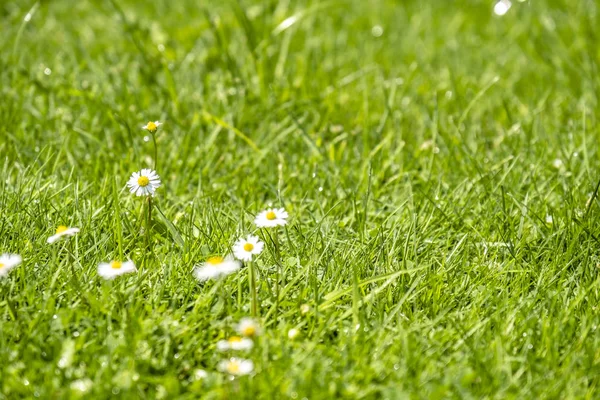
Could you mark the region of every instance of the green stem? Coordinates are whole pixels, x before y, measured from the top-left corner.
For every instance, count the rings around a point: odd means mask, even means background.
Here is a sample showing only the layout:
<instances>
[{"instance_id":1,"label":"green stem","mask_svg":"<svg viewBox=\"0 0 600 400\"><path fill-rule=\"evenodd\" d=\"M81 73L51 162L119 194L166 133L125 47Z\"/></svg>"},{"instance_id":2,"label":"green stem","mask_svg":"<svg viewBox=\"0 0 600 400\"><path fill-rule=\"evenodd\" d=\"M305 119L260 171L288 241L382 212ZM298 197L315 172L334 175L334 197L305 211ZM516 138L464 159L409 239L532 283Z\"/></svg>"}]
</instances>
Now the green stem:
<instances>
[{"instance_id":1,"label":"green stem","mask_svg":"<svg viewBox=\"0 0 600 400\"><path fill-rule=\"evenodd\" d=\"M155 172L158 166L157 153L157 145L156 140L155 133L151 133L152 139L153 139L154 151L154 168Z\"/></svg>"},{"instance_id":2,"label":"green stem","mask_svg":"<svg viewBox=\"0 0 600 400\"><path fill-rule=\"evenodd\" d=\"M250 284L252 295L251 307L252 315L255 319L258 315L257 304L258 303L257 298L256 276L256 272L254 263L250 262L249 268L250 274Z\"/></svg>"},{"instance_id":3,"label":"green stem","mask_svg":"<svg viewBox=\"0 0 600 400\"><path fill-rule=\"evenodd\" d=\"M277 322L280 297L280 288L281 284L280 282L282 274L282 268L281 257L279 247L279 238L277 233L276 233L273 240L275 251L277 268L276 287L276 296L275 319Z\"/></svg>"},{"instance_id":4,"label":"green stem","mask_svg":"<svg viewBox=\"0 0 600 400\"><path fill-rule=\"evenodd\" d=\"M148 210L146 224L145 246L145 250L148 251L149 249L149 254L153 252L151 240L151 235L152 213L152 196L148 196L147 198L148 202Z\"/></svg>"}]
</instances>

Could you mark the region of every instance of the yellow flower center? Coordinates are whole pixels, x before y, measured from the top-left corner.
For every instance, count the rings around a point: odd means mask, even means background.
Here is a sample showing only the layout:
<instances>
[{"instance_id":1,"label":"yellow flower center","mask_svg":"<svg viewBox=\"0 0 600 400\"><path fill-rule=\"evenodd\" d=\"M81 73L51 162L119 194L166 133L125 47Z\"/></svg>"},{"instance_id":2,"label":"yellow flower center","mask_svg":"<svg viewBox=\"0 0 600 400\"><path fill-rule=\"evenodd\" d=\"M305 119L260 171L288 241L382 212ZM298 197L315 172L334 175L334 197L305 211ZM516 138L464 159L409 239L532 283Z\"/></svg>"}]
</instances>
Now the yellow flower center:
<instances>
[{"instance_id":1,"label":"yellow flower center","mask_svg":"<svg viewBox=\"0 0 600 400\"><path fill-rule=\"evenodd\" d=\"M254 245L250 243L245 243L243 247L244 250L248 252L252 251L254 249Z\"/></svg>"},{"instance_id":2,"label":"yellow flower center","mask_svg":"<svg viewBox=\"0 0 600 400\"><path fill-rule=\"evenodd\" d=\"M256 328L253 326L247 326L242 329L242 332L244 336L253 336L256 332Z\"/></svg>"},{"instance_id":3,"label":"yellow flower center","mask_svg":"<svg viewBox=\"0 0 600 400\"><path fill-rule=\"evenodd\" d=\"M0 263L0 269L4 267L4 264L2 263Z\"/></svg>"},{"instance_id":4,"label":"yellow flower center","mask_svg":"<svg viewBox=\"0 0 600 400\"><path fill-rule=\"evenodd\" d=\"M149 121L146 126L146 129L151 132L155 132L157 130L157 126L154 122L150 121Z\"/></svg>"},{"instance_id":5,"label":"yellow flower center","mask_svg":"<svg viewBox=\"0 0 600 400\"><path fill-rule=\"evenodd\" d=\"M64 232L69 228L66 226L60 225L62 226L58 226L58 228L56 230L56 234L59 234Z\"/></svg>"},{"instance_id":6,"label":"yellow flower center","mask_svg":"<svg viewBox=\"0 0 600 400\"><path fill-rule=\"evenodd\" d=\"M271 211L268 211L266 214L266 218L269 220L274 220L276 219L276 215L275 212Z\"/></svg>"},{"instance_id":7,"label":"yellow flower center","mask_svg":"<svg viewBox=\"0 0 600 400\"><path fill-rule=\"evenodd\" d=\"M235 374L239 373L240 369L240 365L238 361L230 361L227 365L227 371L231 374Z\"/></svg>"},{"instance_id":8,"label":"yellow flower center","mask_svg":"<svg viewBox=\"0 0 600 400\"><path fill-rule=\"evenodd\" d=\"M139 186L144 187L146 187L149 183L150 182L148 177L144 176L140 176L137 181Z\"/></svg>"},{"instance_id":9,"label":"yellow flower center","mask_svg":"<svg viewBox=\"0 0 600 400\"><path fill-rule=\"evenodd\" d=\"M206 262L212 265L217 265L221 264L224 260L224 258L219 256L214 256L209 258L208 258Z\"/></svg>"},{"instance_id":10,"label":"yellow flower center","mask_svg":"<svg viewBox=\"0 0 600 400\"><path fill-rule=\"evenodd\" d=\"M227 340L231 343L238 343L242 341L242 339L241 338L237 336L234 336L228 339L230 340Z\"/></svg>"},{"instance_id":11,"label":"yellow flower center","mask_svg":"<svg viewBox=\"0 0 600 400\"><path fill-rule=\"evenodd\" d=\"M111 268L116 269L120 269L122 265L122 262L118 261L112 261L110 265L111 265Z\"/></svg>"}]
</instances>

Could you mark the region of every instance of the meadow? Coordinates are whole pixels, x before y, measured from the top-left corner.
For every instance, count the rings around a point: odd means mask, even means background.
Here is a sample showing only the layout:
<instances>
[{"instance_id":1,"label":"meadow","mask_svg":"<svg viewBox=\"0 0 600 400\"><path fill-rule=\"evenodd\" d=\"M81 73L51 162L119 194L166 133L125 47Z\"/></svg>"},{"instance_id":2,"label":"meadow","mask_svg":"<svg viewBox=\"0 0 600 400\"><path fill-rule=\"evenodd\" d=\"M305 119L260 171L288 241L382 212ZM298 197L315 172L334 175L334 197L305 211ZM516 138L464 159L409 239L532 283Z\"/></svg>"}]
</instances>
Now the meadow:
<instances>
[{"instance_id":1,"label":"meadow","mask_svg":"<svg viewBox=\"0 0 600 400\"><path fill-rule=\"evenodd\" d=\"M598 94L600 90L599 4L592 0L503 0L502 10L483 0L310 0L136 1L132 0L46 1L3 0L0 5L0 254L19 254L20 264L3 257L0 264L0 399L36 398L211 399L598 399L600 368L599 299L600 235ZM240 239L253 234L265 247L243 263L227 259ZM127 183L149 185L132 173L154 169L161 181L153 196L132 194ZM259 227L272 209L288 215L277 227ZM80 230L47 243L61 226Z\"/></svg>"}]
</instances>

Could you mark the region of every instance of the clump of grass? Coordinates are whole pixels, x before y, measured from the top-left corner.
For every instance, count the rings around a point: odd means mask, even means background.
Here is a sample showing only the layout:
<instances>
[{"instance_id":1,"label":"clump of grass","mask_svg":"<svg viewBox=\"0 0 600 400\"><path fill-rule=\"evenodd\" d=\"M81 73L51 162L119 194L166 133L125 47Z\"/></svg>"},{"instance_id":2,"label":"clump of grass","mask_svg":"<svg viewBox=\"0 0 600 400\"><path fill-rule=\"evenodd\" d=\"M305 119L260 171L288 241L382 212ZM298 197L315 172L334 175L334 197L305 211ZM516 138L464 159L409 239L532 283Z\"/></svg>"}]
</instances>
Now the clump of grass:
<instances>
[{"instance_id":1,"label":"clump of grass","mask_svg":"<svg viewBox=\"0 0 600 400\"><path fill-rule=\"evenodd\" d=\"M599 219L598 199L597 109L596 2L516 2L500 17L489 3L351 1L341 2L212 2L201 7L186 0L140 7L136 2L2 4L0 135L0 254L18 254L24 260L0 279L0 398L122 397L361 398L575 398L596 397L597 390ZM238 239L257 234L266 246L262 254L216 282L194 280L194 269L211 256L228 254ZM144 167L159 169L164 188L144 214L126 188L127 177ZM292 217L284 228L253 230L257 211L282 204ZM97 271L102 262L149 259L153 262L138 263L138 271L105 283ZM250 348L237 344L240 320L252 315L262 331ZM60 223L82 229L76 236L48 244ZM167 121L161 134L139 130L149 114Z\"/></svg>"}]
</instances>

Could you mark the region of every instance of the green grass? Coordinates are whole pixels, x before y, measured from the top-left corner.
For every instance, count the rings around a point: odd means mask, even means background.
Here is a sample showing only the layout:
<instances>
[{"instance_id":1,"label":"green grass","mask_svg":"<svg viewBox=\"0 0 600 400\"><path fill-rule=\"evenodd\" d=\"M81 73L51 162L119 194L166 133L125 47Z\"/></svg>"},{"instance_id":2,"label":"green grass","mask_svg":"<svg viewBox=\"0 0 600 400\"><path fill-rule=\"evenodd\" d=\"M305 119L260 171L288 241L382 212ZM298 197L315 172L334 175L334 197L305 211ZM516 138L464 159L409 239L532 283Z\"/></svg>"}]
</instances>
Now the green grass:
<instances>
[{"instance_id":1,"label":"green grass","mask_svg":"<svg viewBox=\"0 0 600 400\"><path fill-rule=\"evenodd\" d=\"M0 253L21 253L25 262L0 281L0 398L236 398L293 399L598 398L600 369L599 301L600 205L593 195L600 175L598 158L599 10L595 0L518 0L503 18L493 15L493 1L292 0L250 1L9 1L0 3ZM191 270L210 255L227 253L237 238L254 230L253 216L270 204L287 208L291 223L279 231L281 260L268 248L257 261L262 336L247 357L255 362L255 373L232 381L215 369L224 355L216 352L216 342L232 334L235 322L251 313L248 267L220 282L197 283ZM158 172L164 182L155 199L152 253L144 247L142 201L130 195L124 185L132 172L153 165L153 146L139 127L150 119L165 122L158 134ZM106 282L97 276L98 263L121 257L134 259L140 272ZM60 224L81 227L79 236L47 246L46 240ZM282 265L280 301L274 297L279 259ZM302 332L293 342L286 335L291 327ZM206 380L196 377L199 369L209 372ZM375 25L384 29L381 36L372 35Z\"/></svg>"}]
</instances>

